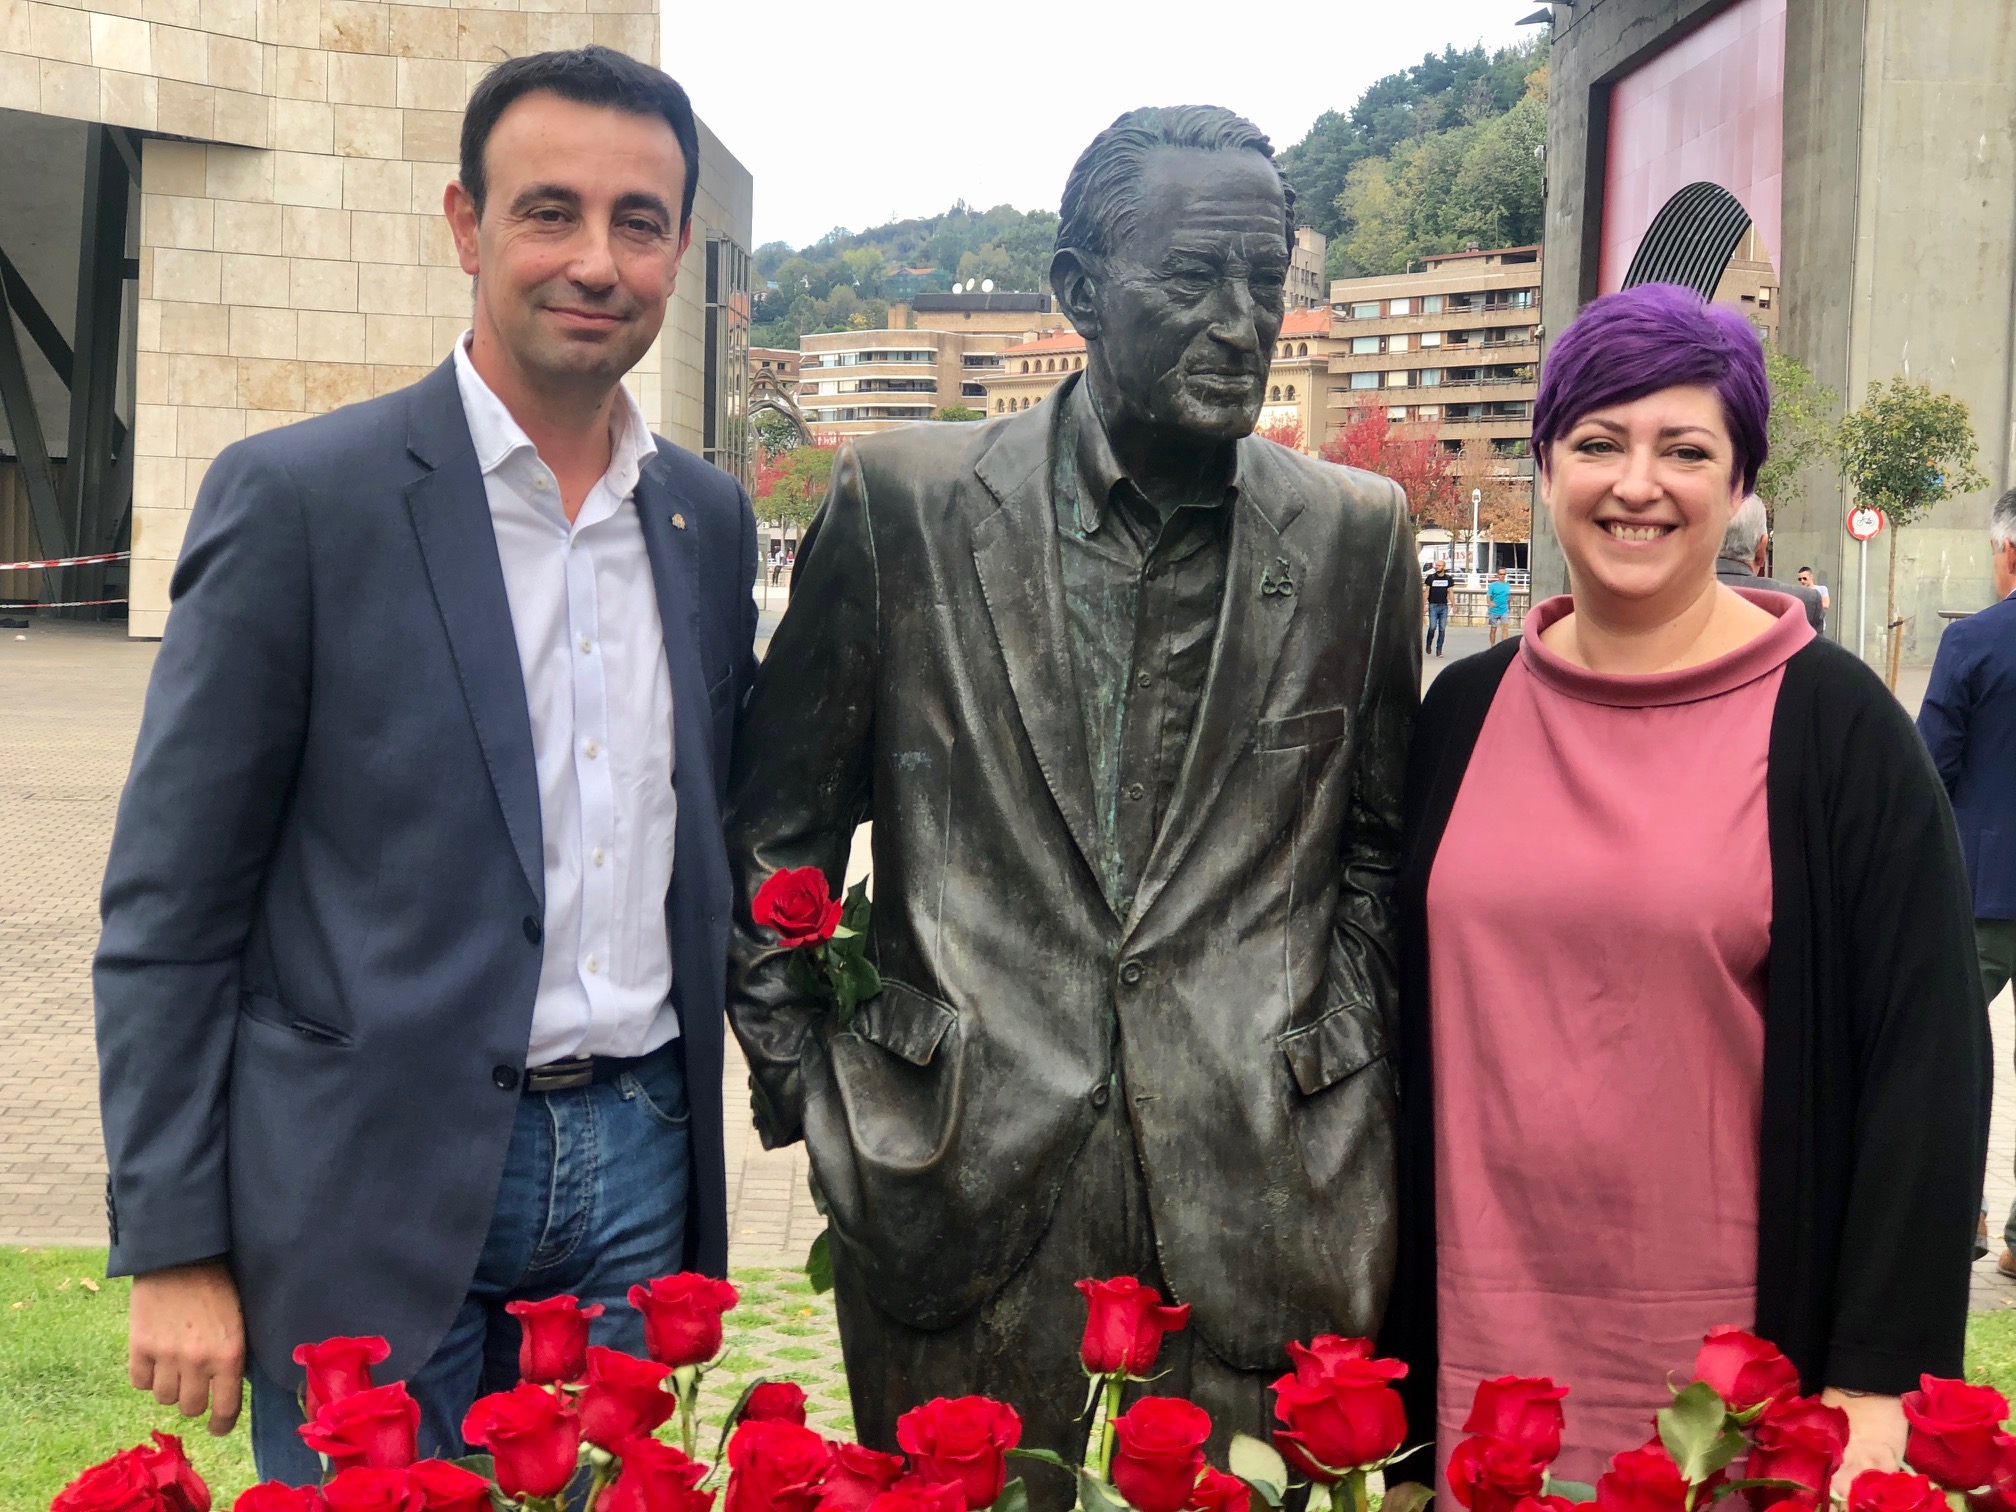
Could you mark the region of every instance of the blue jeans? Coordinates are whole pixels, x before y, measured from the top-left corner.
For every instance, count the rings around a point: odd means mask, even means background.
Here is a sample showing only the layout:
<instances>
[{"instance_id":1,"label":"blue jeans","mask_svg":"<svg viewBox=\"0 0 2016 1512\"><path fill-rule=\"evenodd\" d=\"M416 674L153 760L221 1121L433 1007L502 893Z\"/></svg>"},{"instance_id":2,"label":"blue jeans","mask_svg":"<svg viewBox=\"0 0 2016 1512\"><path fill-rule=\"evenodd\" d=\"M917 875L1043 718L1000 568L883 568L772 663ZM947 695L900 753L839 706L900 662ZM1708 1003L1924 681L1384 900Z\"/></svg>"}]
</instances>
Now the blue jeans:
<instances>
[{"instance_id":1,"label":"blue jeans","mask_svg":"<svg viewBox=\"0 0 2016 1512\"><path fill-rule=\"evenodd\" d=\"M682 1269L689 1174L689 1113L681 1044L676 1040L639 1066L606 1083L560 1092L524 1094L519 1105L492 1221L464 1302L432 1357L407 1382L422 1409L419 1450L423 1457L456 1458L466 1452L459 1430L475 1398L516 1384L520 1329L504 1309L506 1302L570 1293L606 1309L590 1326L594 1343L643 1355L643 1320L626 1300L630 1285ZM294 1394L254 1364L250 1368L253 1453L260 1478L310 1486L321 1479L320 1460L295 1433L304 1420ZM359 1319L357 1332L370 1332L369 1319Z\"/></svg>"},{"instance_id":2,"label":"blue jeans","mask_svg":"<svg viewBox=\"0 0 2016 1512\"><path fill-rule=\"evenodd\" d=\"M1429 604L1427 608L1428 618L1424 653L1440 653L1446 636L1449 608L1448 604Z\"/></svg>"}]
</instances>

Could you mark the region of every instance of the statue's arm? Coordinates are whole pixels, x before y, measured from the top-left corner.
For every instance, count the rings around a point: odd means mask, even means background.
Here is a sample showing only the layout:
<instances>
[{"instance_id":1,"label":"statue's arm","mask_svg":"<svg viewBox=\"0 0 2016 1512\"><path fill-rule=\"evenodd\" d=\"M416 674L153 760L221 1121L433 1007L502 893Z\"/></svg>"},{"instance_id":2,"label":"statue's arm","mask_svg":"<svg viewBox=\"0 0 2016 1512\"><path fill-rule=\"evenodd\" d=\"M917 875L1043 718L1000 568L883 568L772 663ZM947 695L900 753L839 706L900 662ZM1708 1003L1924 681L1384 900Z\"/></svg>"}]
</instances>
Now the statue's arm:
<instances>
[{"instance_id":1,"label":"statue's arm","mask_svg":"<svg viewBox=\"0 0 2016 1512\"><path fill-rule=\"evenodd\" d=\"M1341 857L1342 877L1329 958L1329 996L1334 1006L1353 1005L1385 1026L1388 1044L1397 1043L1398 986L1397 889L1402 837L1402 799L1409 744L1419 700L1421 644L1419 629L1423 589L1404 497L1395 486L1396 505L1377 611L1373 621L1373 644L1361 706L1353 790Z\"/></svg>"},{"instance_id":2,"label":"statue's arm","mask_svg":"<svg viewBox=\"0 0 2016 1512\"><path fill-rule=\"evenodd\" d=\"M800 1062L822 1009L788 983L786 954L776 949L771 931L753 925L749 908L759 886L778 869L818 866L839 893L855 828L869 817L871 756L879 649L876 563L862 472L852 446L837 456L829 492L796 557L790 605L772 639L737 733L725 829L737 905L730 945L728 1013L751 1066L755 1123L767 1148L800 1138L803 1091Z\"/></svg>"}]
</instances>

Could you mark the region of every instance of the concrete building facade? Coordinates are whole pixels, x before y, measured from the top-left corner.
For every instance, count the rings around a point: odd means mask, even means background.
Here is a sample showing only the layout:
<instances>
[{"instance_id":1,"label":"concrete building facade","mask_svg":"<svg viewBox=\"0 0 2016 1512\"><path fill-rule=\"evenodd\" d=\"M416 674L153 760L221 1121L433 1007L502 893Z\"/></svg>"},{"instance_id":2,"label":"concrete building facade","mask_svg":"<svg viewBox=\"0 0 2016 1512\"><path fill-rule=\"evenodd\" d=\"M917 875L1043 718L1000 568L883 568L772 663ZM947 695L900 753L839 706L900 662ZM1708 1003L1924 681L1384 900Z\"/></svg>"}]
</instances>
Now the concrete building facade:
<instances>
[{"instance_id":1,"label":"concrete building facade","mask_svg":"<svg viewBox=\"0 0 2016 1512\"><path fill-rule=\"evenodd\" d=\"M1297 227L1291 252L1286 290L1288 308L1293 309L1322 308L1328 301L1325 274L1328 240L1324 234L1308 227Z\"/></svg>"},{"instance_id":2,"label":"concrete building facade","mask_svg":"<svg viewBox=\"0 0 2016 1512\"><path fill-rule=\"evenodd\" d=\"M1855 406L1871 384L1901 374L1926 380L1970 406L1990 489L1945 503L1905 531L1886 530L1866 551L1871 623L1861 624L1862 556L1844 530L1849 501L1832 470L1814 469L1802 499L1778 505L1774 557L1781 569L1810 564L1833 589L1829 632L1873 659L1880 654L1883 583L1895 551L1905 661L1929 660L1943 625L1940 609L1977 609L1993 596L1985 532L1990 503L2016 469L2016 8L1999 0L1589 0L1552 9L1545 293L1550 329L1558 330L1586 300L1623 284L1674 227L1661 219L1691 191L1733 197L1756 236L1738 262L1766 265L1777 343ZM1536 520L1536 591L1559 591L1566 575L1543 518Z\"/></svg>"},{"instance_id":3,"label":"concrete building facade","mask_svg":"<svg viewBox=\"0 0 2016 1512\"><path fill-rule=\"evenodd\" d=\"M510 55L598 42L654 63L658 52L657 0L489 0L480 4L390 4L357 0L0 0L0 272L20 333L0 315L29 393L0 398L17 423L5 431L0 538L46 538L61 526L64 546L131 544L130 572L99 573L99 592L128 599L131 634L158 636L168 614L167 584L202 476L218 451L236 439L411 383L438 364L468 322L472 298L439 207L455 168L462 105L485 70ZM693 241L663 336L630 383L668 438L746 474L743 414L753 189L747 172L704 126ZM19 459L39 441L51 474L77 470L64 445L83 436L88 497L39 515L23 479L46 472ZM0 593L30 598L64 586L17 573ZM88 414L81 426L68 395L89 369Z\"/></svg>"}]
</instances>

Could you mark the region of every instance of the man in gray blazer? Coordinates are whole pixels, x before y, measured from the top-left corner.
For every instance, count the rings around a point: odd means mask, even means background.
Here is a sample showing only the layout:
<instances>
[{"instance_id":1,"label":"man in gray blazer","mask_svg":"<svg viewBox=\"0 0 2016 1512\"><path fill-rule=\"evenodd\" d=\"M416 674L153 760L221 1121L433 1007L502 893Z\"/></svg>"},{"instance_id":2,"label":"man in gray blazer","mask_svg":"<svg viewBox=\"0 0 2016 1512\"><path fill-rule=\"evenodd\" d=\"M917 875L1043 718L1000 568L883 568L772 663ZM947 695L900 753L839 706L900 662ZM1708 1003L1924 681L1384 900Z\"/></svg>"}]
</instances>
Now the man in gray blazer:
<instances>
[{"instance_id":1,"label":"man in gray blazer","mask_svg":"<svg viewBox=\"0 0 2016 1512\"><path fill-rule=\"evenodd\" d=\"M753 675L755 521L735 481L654 436L620 382L657 337L690 229L698 140L685 92L663 74L601 47L503 63L472 96L446 212L475 291L473 329L434 373L409 389L228 447L209 469L192 518L109 862L95 980L113 1274L132 1274L132 1383L225 1432L239 1411L241 1367L253 1385L253 1440L261 1475L312 1483L320 1467L299 1439L297 1345L335 1335L384 1334L392 1350L379 1379L407 1378L423 1409L421 1452L454 1455L469 1401L517 1374L512 1300L570 1292L605 1306L598 1341L638 1349L642 1322L623 1300L630 1283L686 1267L721 1272L727 1258L720 1097L729 878L718 819L735 715Z\"/></svg>"},{"instance_id":2,"label":"man in gray blazer","mask_svg":"<svg viewBox=\"0 0 2016 1512\"><path fill-rule=\"evenodd\" d=\"M1386 1058L1397 1001L1393 901L1406 747L1418 696L1422 588L1404 496L1390 481L1325 464L1251 435L1283 314L1289 205L1264 135L1227 110L1132 111L1088 146L1067 182L1051 283L1089 348L1085 369L1030 412L987 425L920 425L862 439L843 451L747 715L733 780L728 836L740 894L731 1013L754 1070L759 1129L772 1145L804 1137L829 1215L840 1328L862 1441L889 1449L900 1412L935 1395L999 1394L1024 1413L1025 1442L1075 1457L1084 1447L1078 1278L1138 1275L1193 1311L1163 1351L1160 1391L1191 1396L1213 1414L1219 1454L1234 1430L1264 1435L1286 1340L1377 1329L1392 1273L1395 1078ZM844 1028L794 984L776 940L745 905L777 868L817 866L837 880L858 821L874 820L873 949L884 983ZM1064 1477L1032 1469L1034 1505L1069 1506Z\"/></svg>"}]
</instances>

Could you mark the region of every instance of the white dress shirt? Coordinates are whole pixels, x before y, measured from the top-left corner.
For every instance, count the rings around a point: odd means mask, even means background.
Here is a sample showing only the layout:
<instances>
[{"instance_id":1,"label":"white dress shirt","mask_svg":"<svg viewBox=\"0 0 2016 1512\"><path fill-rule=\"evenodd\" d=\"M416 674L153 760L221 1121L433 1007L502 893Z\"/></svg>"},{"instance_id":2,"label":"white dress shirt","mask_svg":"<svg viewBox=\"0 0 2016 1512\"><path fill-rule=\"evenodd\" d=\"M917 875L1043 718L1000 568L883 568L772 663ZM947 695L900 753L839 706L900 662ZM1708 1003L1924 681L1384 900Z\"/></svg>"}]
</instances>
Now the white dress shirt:
<instances>
[{"instance_id":1,"label":"white dress shirt","mask_svg":"<svg viewBox=\"0 0 2016 1512\"><path fill-rule=\"evenodd\" d=\"M613 416L611 462L569 525L554 474L469 360L466 333L453 352L461 398L482 475L502 566L529 710L539 794L545 893L543 958L526 1064L533 1067L579 1054L635 1057L666 1043L680 1031L669 997L672 971L665 909L674 857L673 709L667 658L654 580L633 495L642 465L655 454L655 443L635 401L623 388Z\"/></svg>"}]
</instances>

